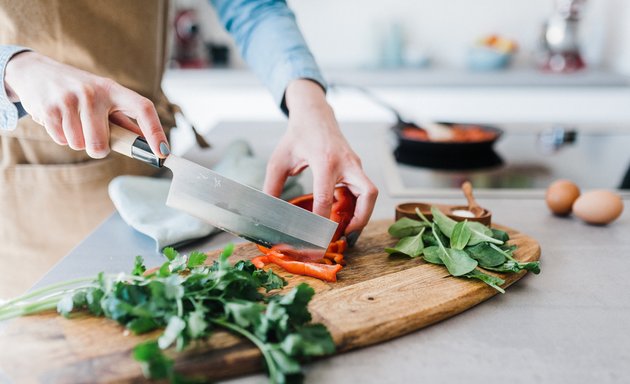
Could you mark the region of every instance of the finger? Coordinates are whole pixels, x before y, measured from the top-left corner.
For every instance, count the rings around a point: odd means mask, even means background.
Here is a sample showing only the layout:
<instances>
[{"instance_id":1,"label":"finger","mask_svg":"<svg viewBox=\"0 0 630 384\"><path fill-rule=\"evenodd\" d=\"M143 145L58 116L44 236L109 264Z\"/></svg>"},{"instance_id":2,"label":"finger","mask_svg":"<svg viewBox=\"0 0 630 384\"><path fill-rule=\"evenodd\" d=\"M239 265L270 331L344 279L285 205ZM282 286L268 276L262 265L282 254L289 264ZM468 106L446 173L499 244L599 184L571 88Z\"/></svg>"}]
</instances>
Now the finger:
<instances>
[{"instance_id":1,"label":"finger","mask_svg":"<svg viewBox=\"0 0 630 384\"><path fill-rule=\"evenodd\" d=\"M117 111L110 114L109 119L112 123L131 131L139 135L143 134L139 126L127 116L121 112Z\"/></svg>"},{"instance_id":2,"label":"finger","mask_svg":"<svg viewBox=\"0 0 630 384\"><path fill-rule=\"evenodd\" d=\"M166 157L170 152L167 139L158 117L157 112L152 102L136 93L119 85L111 87L112 91L111 97L114 104L114 109L110 112L120 111L133 118L137 121L143 135L146 139L153 152L158 156L162 158Z\"/></svg>"},{"instance_id":3,"label":"finger","mask_svg":"<svg viewBox=\"0 0 630 384\"><path fill-rule=\"evenodd\" d=\"M84 138L86 152L91 157L97 159L106 157L110 151L109 144L109 135L108 112L100 103L96 104L91 100L86 100L82 105L80 115Z\"/></svg>"},{"instance_id":4,"label":"finger","mask_svg":"<svg viewBox=\"0 0 630 384\"><path fill-rule=\"evenodd\" d=\"M62 112L62 126L65 138L70 148L77 150L81 150L85 149L85 144L83 136L83 132L78 112L76 109L67 109Z\"/></svg>"},{"instance_id":5,"label":"finger","mask_svg":"<svg viewBox=\"0 0 630 384\"><path fill-rule=\"evenodd\" d=\"M62 126L62 122L61 115L60 111L57 109L47 114L43 125L46 130L48 134L56 144L63 145L68 145Z\"/></svg>"},{"instance_id":6,"label":"finger","mask_svg":"<svg viewBox=\"0 0 630 384\"><path fill-rule=\"evenodd\" d=\"M267 165L263 188L263 192L273 196L279 197L282 193L284 186L289 175L289 171L285 160L280 160L279 156L274 153Z\"/></svg>"},{"instance_id":7,"label":"finger","mask_svg":"<svg viewBox=\"0 0 630 384\"><path fill-rule=\"evenodd\" d=\"M312 165L313 179L313 196L314 200L313 205L313 212L324 217L329 218L334 198L333 197L334 190L337 180L331 175L334 175L330 166L318 166Z\"/></svg>"},{"instance_id":8,"label":"finger","mask_svg":"<svg viewBox=\"0 0 630 384\"><path fill-rule=\"evenodd\" d=\"M378 194L378 190L370 180L365 176L359 177L353 185L347 185L350 190L357 198L353 217L347 227L345 232L348 234L361 231L367 224L372 214Z\"/></svg>"}]
</instances>

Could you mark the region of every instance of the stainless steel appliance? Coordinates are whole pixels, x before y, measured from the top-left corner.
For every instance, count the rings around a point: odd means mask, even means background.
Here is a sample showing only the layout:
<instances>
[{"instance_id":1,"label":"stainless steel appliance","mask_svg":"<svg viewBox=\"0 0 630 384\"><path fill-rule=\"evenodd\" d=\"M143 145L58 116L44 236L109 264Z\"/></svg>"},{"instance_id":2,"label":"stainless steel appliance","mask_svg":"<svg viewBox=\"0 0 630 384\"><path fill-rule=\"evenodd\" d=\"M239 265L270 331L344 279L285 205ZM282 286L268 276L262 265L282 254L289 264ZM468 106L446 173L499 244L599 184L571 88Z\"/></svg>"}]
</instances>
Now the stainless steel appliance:
<instances>
[{"instance_id":1,"label":"stainless steel appliance","mask_svg":"<svg viewBox=\"0 0 630 384\"><path fill-rule=\"evenodd\" d=\"M544 25L542 40L542 69L554 72L572 72L584 68L585 64L582 58L580 51L578 32L579 21L585 0L556 0L556 9L554 13Z\"/></svg>"}]
</instances>

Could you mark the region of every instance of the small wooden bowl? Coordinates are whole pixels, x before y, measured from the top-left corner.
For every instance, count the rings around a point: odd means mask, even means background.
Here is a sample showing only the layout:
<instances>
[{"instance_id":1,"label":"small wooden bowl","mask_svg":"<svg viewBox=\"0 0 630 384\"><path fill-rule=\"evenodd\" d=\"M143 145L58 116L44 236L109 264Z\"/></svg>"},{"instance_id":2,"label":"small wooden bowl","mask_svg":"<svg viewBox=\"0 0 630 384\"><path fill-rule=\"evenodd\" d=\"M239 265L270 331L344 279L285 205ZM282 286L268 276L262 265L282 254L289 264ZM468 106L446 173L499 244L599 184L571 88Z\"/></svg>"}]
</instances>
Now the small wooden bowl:
<instances>
[{"instance_id":1,"label":"small wooden bowl","mask_svg":"<svg viewBox=\"0 0 630 384\"><path fill-rule=\"evenodd\" d=\"M468 206L454 205L434 204L419 202L411 202L400 204L396 207L396 213L395 218L397 220L403 217L407 217L412 219L419 220L419 218L415 211L417 207L423 215L427 217L430 221L433 217L430 210L431 206L435 206L448 217L457 221L462 221L466 220L479 222L487 226L491 226L491 217L492 215L490 211L484 208L482 214L472 217L467 217L454 214L453 211L462 210L468 211Z\"/></svg>"}]
</instances>

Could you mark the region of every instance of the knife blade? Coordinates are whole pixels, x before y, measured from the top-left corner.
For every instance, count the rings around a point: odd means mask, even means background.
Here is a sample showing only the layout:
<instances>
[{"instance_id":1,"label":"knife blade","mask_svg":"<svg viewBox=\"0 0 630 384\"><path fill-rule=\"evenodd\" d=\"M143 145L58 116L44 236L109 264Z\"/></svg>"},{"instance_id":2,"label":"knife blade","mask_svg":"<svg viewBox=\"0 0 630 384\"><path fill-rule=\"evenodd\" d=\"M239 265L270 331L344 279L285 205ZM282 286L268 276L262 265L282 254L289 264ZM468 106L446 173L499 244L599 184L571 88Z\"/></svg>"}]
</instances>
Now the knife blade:
<instances>
[{"instance_id":1,"label":"knife blade","mask_svg":"<svg viewBox=\"0 0 630 384\"><path fill-rule=\"evenodd\" d=\"M338 224L330 220L277 198L223 176L209 169L175 155L169 155L164 161L153 154L145 140L134 133L111 124L110 128L111 136L111 147L115 151L157 167L167 167L172 171L173 177L166 204L171 207L184 211L232 234L266 247L281 246L285 249L294 250L311 258L322 258L333 236Z\"/></svg>"}]
</instances>

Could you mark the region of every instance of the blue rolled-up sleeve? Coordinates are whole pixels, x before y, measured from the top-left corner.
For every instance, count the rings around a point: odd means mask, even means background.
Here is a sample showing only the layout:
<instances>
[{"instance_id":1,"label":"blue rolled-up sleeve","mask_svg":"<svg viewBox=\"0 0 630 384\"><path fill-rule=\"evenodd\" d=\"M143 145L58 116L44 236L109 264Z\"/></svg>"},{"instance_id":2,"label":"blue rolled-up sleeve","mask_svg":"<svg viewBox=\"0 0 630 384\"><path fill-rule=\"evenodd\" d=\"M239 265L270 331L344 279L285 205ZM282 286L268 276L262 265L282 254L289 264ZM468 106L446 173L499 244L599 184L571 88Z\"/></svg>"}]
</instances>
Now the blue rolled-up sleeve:
<instances>
[{"instance_id":1,"label":"blue rolled-up sleeve","mask_svg":"<svg viewBox=\"0 0 630 384\"><path fill-rule=\"evenodd\" d=\"M287 113L284 103L284 94L289 83L293 80L302 78L312 80L318 83L326 90L326 83L296 23L295 16L284 0L211 0L216 9L220 19L229 33L233 36L243 58L270 91L277 104Z\"/></svg>"},{"instance_id":2,"label":"blue rolled-up sleeve","mask_svg":"<svg viewBox=\"0 0 630 384\"><path fill-rule=\"evenodd\" d=\"M4 83L5 71L7 63L15 54L30 50L24 47L11 45L0 45L0 130L13 130L17 125L18 119L26 114L26 112L20 103L13 103L8 98Z\"/></svg>"}]
</instances>

